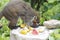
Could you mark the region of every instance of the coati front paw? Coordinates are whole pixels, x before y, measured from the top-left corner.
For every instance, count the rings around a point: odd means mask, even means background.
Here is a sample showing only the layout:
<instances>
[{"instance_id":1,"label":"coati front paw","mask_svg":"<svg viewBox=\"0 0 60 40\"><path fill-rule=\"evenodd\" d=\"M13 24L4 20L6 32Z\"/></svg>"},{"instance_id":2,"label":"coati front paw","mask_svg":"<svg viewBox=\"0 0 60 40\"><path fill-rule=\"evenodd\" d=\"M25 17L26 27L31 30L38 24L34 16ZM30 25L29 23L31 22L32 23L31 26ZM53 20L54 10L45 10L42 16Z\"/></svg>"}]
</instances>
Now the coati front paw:
<instances>
[{"instance_id":1,"label":"coati front paw","mask_svg":"<svg viewBox=\"0 0 60 40\"><path fill-rule=\"evenodd\" d=\"M16 29L20 26L19 25L17 26L9 26L9 27L11 30Z\"/></svg>"}]
</instances>

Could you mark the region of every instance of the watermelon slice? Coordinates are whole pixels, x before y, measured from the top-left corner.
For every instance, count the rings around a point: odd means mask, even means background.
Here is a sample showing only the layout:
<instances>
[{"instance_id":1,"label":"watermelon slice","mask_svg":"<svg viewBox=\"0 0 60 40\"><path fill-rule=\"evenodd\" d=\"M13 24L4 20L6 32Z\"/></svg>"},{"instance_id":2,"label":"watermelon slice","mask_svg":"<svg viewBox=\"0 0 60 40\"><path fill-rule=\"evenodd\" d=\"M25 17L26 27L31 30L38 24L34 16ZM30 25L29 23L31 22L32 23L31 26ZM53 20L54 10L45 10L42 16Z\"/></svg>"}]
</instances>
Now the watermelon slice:
<instances>
[{"instance_id":1,"label":"watermelon slice","mask_svg":"<svg viewBox=\"0 0 60 40\"><path fill-rule=\"evenodd\" d=\"M35 29L33 29L32 34L34 35L38 35L38 31Z\"/></svg>"}]
</instances>

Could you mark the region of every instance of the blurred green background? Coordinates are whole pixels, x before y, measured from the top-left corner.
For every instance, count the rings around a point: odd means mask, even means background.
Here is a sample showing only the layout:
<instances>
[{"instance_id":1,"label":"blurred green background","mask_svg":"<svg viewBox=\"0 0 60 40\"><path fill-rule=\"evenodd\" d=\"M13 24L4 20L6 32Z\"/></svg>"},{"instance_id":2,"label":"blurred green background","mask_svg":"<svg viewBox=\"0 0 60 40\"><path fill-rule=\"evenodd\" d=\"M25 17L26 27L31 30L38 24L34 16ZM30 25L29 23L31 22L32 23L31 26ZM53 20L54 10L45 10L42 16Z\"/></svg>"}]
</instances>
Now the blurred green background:
<instances>
[{"instance_id":1,"label":"blurred green background","mask_svg":"<svg viewBox=\"0 0 60 40\"><path fill-rule=\"evenodd\" d=\"M43 22L51 19L55 19L60 20L60 0L23 0L29 3L30 5L31 3L31 7L36 10L39 11L40 17L40 22L42 26L43 24ZM10 29L7 27L9 22L9 21L4 18L4 17L0 20L0 24L1 22L3 24L3 28L1 29L0 30L0 40L9 40L10 33ZM10 0L0 0L0 13L7 4ZM17 24L21 24L23 22L21 21L23 20L19 19Z\"/></svg>"}]
</instances>

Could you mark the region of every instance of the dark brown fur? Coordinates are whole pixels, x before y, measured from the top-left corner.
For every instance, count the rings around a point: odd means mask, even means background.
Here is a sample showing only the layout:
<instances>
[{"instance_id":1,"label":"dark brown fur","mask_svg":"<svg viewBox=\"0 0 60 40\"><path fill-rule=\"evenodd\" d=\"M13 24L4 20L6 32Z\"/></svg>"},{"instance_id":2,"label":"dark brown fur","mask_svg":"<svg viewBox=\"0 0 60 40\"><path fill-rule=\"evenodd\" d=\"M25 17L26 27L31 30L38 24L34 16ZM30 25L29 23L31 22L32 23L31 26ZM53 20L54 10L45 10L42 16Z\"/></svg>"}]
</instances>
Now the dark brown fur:
<instances>
[{"instance_id":1,"label":"dark brown fur","mask_svg":"<svg viewBox=\"0 0 60 40\"><path fill-rule=\"evenodd\" d=\"M6 5L1 14L0 18L3 16L8 20L10 21L9 28L11 29L15 28L13 27L16 26L17 21L19 17L23 20L24 20L24 22L28 25L31 20L34 16L37 16L39 19L39 14L34 10L32 9L30 5L25 2L21 0L14 0L12 1L11 1Z\"/></svg>"}]
</instances>

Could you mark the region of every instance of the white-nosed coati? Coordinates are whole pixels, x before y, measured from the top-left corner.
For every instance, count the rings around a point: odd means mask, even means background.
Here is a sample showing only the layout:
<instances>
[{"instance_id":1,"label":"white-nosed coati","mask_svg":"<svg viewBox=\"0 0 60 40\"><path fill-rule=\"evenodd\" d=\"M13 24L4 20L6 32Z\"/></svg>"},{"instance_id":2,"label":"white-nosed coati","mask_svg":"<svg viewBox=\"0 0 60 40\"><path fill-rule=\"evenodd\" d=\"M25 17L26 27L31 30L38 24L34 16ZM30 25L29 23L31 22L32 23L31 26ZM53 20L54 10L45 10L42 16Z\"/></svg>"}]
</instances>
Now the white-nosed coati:
<instances>
[{"instance_id":1,"label":"white-nosed coati","mask_svg":"<svg viewBox=\"0 0 60 40\"><path fill-rule=\"evenodd\" d=\"M19 17L23 20L24 20L24 23L28 24L26 25L31 25L30 21L31 21L34 16L36 16L37 17L36 22L39 23L39 15L36 11L32 9L30 5L22 0L11 0L5 7L0 14L0 20L2 17L3 16L8 20L10 21L9 26L10 29L12 29L16 28L17 21ZM35 20L35 19L34 18L34 20Z\"/></svg>"}]
</instances>

